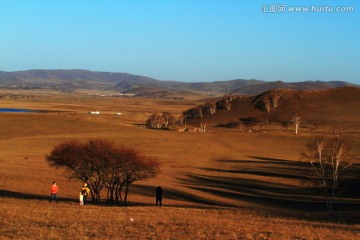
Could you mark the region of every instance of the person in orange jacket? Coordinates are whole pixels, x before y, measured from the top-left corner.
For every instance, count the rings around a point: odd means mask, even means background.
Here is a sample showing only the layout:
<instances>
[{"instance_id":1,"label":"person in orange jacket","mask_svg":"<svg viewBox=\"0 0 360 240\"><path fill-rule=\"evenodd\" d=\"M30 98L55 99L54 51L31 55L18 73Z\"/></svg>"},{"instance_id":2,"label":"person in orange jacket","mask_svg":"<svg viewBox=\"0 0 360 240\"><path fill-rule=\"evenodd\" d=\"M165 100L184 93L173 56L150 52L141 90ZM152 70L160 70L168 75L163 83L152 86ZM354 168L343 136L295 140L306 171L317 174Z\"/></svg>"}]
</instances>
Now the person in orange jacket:
<instances>
[{"instance_id":1,"label":"person in orange jacket","mask_svg":"<svg viewBox=\"0 0 360 240\"><path fill-rule=\"evenodd\" d=\"M57 203L57 194L59 189L55 181L54 180L53 184L50 189L51 195L50 201L53 202L51 201L56 201Z\"/></svg>"}]
</instances>

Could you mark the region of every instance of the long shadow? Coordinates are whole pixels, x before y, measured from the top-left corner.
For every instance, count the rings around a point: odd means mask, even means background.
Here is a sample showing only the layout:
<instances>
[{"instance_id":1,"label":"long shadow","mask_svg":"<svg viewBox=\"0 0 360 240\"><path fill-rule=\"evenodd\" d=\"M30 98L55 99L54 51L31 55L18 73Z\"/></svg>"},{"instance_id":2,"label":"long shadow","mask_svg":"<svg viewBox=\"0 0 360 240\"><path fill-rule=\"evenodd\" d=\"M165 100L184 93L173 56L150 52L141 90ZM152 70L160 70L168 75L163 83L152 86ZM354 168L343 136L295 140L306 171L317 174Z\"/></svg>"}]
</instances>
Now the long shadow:
<instances>
[{"instance_id":1,"label":"long shadow","mask_svg":"<svg viewBox=\"0 0 360 240\"><path fill-rule=\"evenodd\" d=\"M351 169L350 172L350 177L342 182L340 184L341 189L340 193L342 196L349 197L357 197L359 200L360 196L360 164L354 164Z\"/></svg>"},{"instance_id":2,"label":"long shadow","mask_svg":"<svg viewBox=\"0 0 360 240\"><path fill-rule=\"evenodd\" d=\"M195 174L183 174L188 178L181 178L180 180L188 185L188 188L225 198L250 202L269 207L276 207L289 210L293 209L302 210L322 211L323 205L324 205L322 201L314 200L306 188L294 188L285 184L265 182L265 181L242 178L217 177Z\"/></svg>"},{"instance_id":3,"label":"long shadow","mask_svg":"<svg viewBox=\"0 0 360 240\"><path fill-rule=\"evenodd\" d=\"M189 188L211 195L218 196L228 199L250 202L268 208L289 211L298 211L325 212L325 204L321 189L314 187L310 187L300 184L297 186L286 184L287 180L294 180L304 184L309 178L310 174L310 165L306 162L286 160L286 159L267 158L255 156L248 156L252 159L240 160L215 160L224 164L219 168L199 168L205 174L181 172L182 176L178 179L181 183ZM359 221L360 215L352 211L360 208L360 202L356 200L356 194L351 194L349 190L346 193L347 200L336 199L333 206L334 211L344 212L348 212ZM356 177L350 180L353 187L355 183L359 184L360 178ZM353 170L358 177L360 172L360 167L358 164ZM271 177L270 180L263 180L258 177ZM344 194L339 196L345 196Z\"/></svg>"},{"instance_id":4,"label":"long shadow","mask_svg":"<svg viewBox=\"0 0 360 240\"><path fill-rule=\"evenodd\" d=\"M46 195L31 194L18 192L7 190L0 189L0 197L7 197L19 199L37 200L42 201L50 201L50 196ZM78 202L78 200L76 199L70 198L66 198L58 197L58 201L65 202Z\"/></svg>"},{"instance_id":5,"label":"long shadow","mask_svg":"<svg viewBox=\"0 0 360 240\"><path fill-rule=\"evenodd\" d=\"M252 159L248 160L229 160L227 159L215 160L219 162L230 163L244 163L242 164L250 163L254 163L263 164L265 163L269 165L282 165L288 167L292 166L293 167L307 167L308 165L308 163L300 161L295 161L283 159L273 158L262 157L254 156L247 156ZM257 160L252 160L255 159Z\"/></svg>"},{"instance_id":6,"label":"long shadow","mask_svg":"<svg viewBox=\"0 0 360 240\"><path fill-rule=\"evenodd\" d=\"M272 192L274 196L275 195L288 193L289 194L298 195L300 191L305 195L308 189L299 187L295 188L291 185L271 182L267 182L259 180L237 177L221 177L204 175L196 174L182 173L187 178L178 178L184 182L190 179L193 181L190 184L189 182L190 186L200 182L202 187L203 186L214 188L219 188L232 191L247 191L244 193L251 194L264 194L271 195Z\"/></svg>"},{"instance_id":7,"label":"long shadow","mask_svg":"<svg viewBox=\"0 0 360 240\"><path fill-rule=\"evenodd\" d=\"M169 189L163 188L164 192L163 193L163 198L165 202L168 199L182 201L187 202L191 202L200 204L204 204L212 206L220 206L217 202L195 195L174 189ZM142 185L137 184L137 185L132 186L132 189L139 193L140 193L145 196L152 197L154 197L154 203L155 201L155 188L153 187ZM230 206L234 207L235 206L229 204L225 206Z\"/></svg>"},{"instance_id":8,"label":"long shadow","mask_svg":"<svg viewBox=\"0 0 360 240\"><path fill-rule=\"evenodd\" d=\"M308 176L302 175L289 173L281 172L280 173L281 169L280 168L278 172L268 171L266 171L268 167L263 167L263 168L256 170L248 169L228 170L224 169L206 168L198 168L207 171L227 173L246 174L262 176L274 177L287 178L297 179L302 180L306 180Z\"/></svg>"},{"instance_id":9,"label":"long shadow","mask_svg":"<svg viewBox=\"0 0 360 240\"><path fill-rule=\"evenodd\" d=\"M19 199L24 200L31 200L46 201L50 201L50 196L43 195L31 194L24 193L0 189L0 198L3 197ZM126 205L120 204L115 204L107 202L103 200L99 203L97 203L93 202L91 198L88 200L88 204L93 205L109 207L116 207L137 206L150 206L153 204L149 203L144 203L129 201ZM58 202L74 203L78 204L78 199L72 198L66 198L58 197Z\"/></svg>"}]
</instances>

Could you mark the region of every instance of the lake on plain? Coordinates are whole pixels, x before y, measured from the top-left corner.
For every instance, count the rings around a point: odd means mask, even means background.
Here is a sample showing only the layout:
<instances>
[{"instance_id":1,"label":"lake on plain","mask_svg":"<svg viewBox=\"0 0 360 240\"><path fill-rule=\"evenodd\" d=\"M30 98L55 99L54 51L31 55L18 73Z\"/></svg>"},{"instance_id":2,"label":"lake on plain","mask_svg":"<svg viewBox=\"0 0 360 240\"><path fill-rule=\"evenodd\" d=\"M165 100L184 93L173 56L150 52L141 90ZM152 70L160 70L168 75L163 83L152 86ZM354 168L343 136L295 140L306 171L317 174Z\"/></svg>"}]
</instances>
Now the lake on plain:
<instances>
[{"instance_id":1,"label":"lake on plain","mask_svg":"<svg viewBox=\"0 0 360 240\"><path fill-rule=\"evenodd\" d=\"M33 112L37 112L39 111L29 109L25 109L9 108L0 108L0 113L23 113L30 112L28 113Z\"/></svg>"}]
</instances>

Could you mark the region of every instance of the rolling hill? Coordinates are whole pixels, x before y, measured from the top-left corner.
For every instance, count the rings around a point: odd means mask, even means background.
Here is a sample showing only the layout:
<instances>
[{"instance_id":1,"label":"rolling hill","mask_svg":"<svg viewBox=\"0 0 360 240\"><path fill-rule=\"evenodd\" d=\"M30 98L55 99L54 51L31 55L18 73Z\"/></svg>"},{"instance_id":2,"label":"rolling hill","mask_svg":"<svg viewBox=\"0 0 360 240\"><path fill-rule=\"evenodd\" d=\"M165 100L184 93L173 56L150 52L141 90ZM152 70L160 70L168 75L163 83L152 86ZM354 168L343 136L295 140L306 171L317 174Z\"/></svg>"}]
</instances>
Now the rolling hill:
<instances>
[{"instance_id":1,"label":"rolling hill","mask_svg":"<svg viewBox=\"0 0 360 240\"><path fill-rule=\"evenodd\" d=\"M125 73L104 72L83 70L30 70L25 71L8 72L0 71L0 88L23 89L49 89L66 92L71 92L79 89L100 90L110 90L122 92L130 92L135 91L141 96L145 95L152 97L151 93L155 88L159 91L179 92L183 91L188 92L195 92L206 93L210 95L231 93L236 94L250 95L259 94L270 89L279 88L299 90L319 90L345 86L357 86L348 82L338 81L325 82L317 81L307 81L294 83L280 82L282 81L270 82L252 79L250 80L239 79L223 81L203 82L161 81L153 78ZM155 93L154 97L162 96L162 94Z\"/></svg>"},{"instance_id":2,"label":"rolling hill","mask_svg":"<svg viewBox=\"0 0 360 240\"><path fill-rule=\"evenodd\" d=\"M304 90L323 90L333 88L348 86L356 86L356 85L341 81L331 81L327 82L317 81L292 82L275 81L277 82L266 82L261 84L257 84L245 86L239 88L232 91L233 94L237 94L252 95L259 94L268 90L273 89L281 89Z\"/></svg>"},{"instance_id":3,"label":"rolling hill","mask_svg":"<svg viewBox=\"0 0 360 240\"><path fill-rule=\"evenodd\" d=\"M228 111L224 100L211 98L207 101L221 102L215 114L204 114L202 118L192 118L194 124L204 120L208 123L209 131L205 134L199 133L149 129L143 124L151 113L156 111L176 113L206 102L198 99L189 100L100 97L82 94L35 93L31 98L4 98L0 100L4 107L36 109L45 109L49 111L36 113L2 113L0 120L0 137L1 150L0 161L0 225L0 235L6 239L80 239L85 237L112 239L123 238L146 239L152 238L201 239L355 239L359 234L359 206L359 133L360 88L345 87L318 91L273 89L258 95L231 97L231 106ZM104 189L102 203L79 207L78 196L82 181L71 178L60 169L50 168L44 157L59 143L69 140L85 141L90 138L109 139L119 145L131 146L148 156L158 158L162 164L161 172L156 178L144 180L131 186L130 207L116 207L106 203L106 189ZM335 215L326 217L324 199L320 189L305 185L309 170L306 164L298 158L307 142L316 135L309 131L313 123L319 124L319 133L326 133L335 124L350 126L347 130L356 161L353 176L347 188L342 190L334 205ZM230 127L232 122L251 123L252 119L269 120L272 124L262 133L256 134L223 128L221 124ZM278 123L288 120L293 111L299 111L302 121L300 133L297 137L289 131L283 131ZM49 186L54 179L60 184L59 203L48 202ZM164 208L154 208L154 189L160 185L164 187ZM263 105L269 100L271 104L269 113ZM100 115L87 114L92 110L102 111ZM123 112L122 116L114 115L117 111ZM252 131L258 131L259 123ZM162 89L152 88L156 92Z\"/></svg>"},{"instance_id":4,"label":"rolling hill","mask_svg":"<svg viewBox=\"0 0 360 240\"><path fill-rule=\"evenodd\" d=\"M248 124L249 119L255 125L263 124L266 122L272 122L276 124L286 123L290 123L291 115L296 112L302 117L302 124L310 127L314 125L326 125L359 128L360 126L357 120L360 118L360 88L352 87L341 87L323 90L299 90L275 89L267 91L259 95L251 96L232 96L230 100L225 98L212 103L205 103L189 110L202 111L202 118L195 114L193 117L189 116L189 123L195 124L201 122L205 122L212 126L226 127L230 128ZM206 109L210 104L215 104L217 108L214 114L210 114ZM228 110L223 105L227 100L230 106ZM188 109L184 114L190 115Z\"/></svg>"}]
</instances>

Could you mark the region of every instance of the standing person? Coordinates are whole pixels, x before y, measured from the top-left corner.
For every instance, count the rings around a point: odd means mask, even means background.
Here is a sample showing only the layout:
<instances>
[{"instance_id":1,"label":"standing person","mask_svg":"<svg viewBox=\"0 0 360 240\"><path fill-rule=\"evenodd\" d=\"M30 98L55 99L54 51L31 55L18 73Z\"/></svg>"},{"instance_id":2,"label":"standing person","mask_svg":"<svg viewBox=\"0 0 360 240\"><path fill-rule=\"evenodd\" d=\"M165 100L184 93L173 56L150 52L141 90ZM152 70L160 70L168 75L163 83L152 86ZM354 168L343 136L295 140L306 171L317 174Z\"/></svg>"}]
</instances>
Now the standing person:
<instances>
[{"instance_id":1,"label":"standing person","mask_svg":"<svg viewBox=\"0 0 360 240\"><path fill-rule=\"evenodd\" d=\"M82 192L80 192L79 197L80 205L84 205Z\"/></svg>"},{"instance_id":2,"label":"standing person","mask_svg":"<svg viewBox=\"0 0 360 240\"><path fill-rule=\"evenodd\" d=\"M83 204L86 205L87 203L87 198L90 192L90 190L87 186L87 185L86 181L83 186L83 188L81 188L81 193L83 197Z\"/></svg>"},{"instance_id":3,"label":"standing person","mask_svg":"<svg viewBox=\"0 0 360 240\"><path fill-rule=\"evenodd\" d=\"M50 189L51 195L50 201L53 202L51 201L56 201L57 203L57 199L58 187L55 181L54 180L53 184Z\"/></svg>"},{"instance_id":4,"label":"standing person","mask_svg":"<svg viewBox=\"0 0 360 240\"><path fill-rule=\"evenodd\" d=\"M162 204L162 195L163 191L161 187L162 186L160 186L156 188L156 206L158 206L158 203L161 208Z\"/></svg>"}]
</instances>

